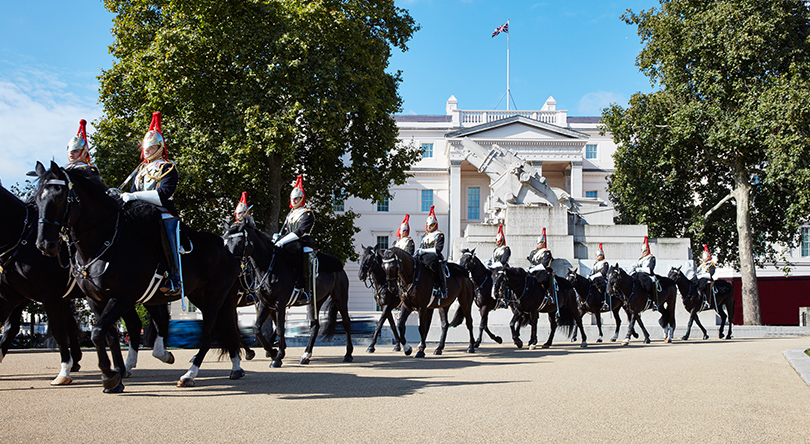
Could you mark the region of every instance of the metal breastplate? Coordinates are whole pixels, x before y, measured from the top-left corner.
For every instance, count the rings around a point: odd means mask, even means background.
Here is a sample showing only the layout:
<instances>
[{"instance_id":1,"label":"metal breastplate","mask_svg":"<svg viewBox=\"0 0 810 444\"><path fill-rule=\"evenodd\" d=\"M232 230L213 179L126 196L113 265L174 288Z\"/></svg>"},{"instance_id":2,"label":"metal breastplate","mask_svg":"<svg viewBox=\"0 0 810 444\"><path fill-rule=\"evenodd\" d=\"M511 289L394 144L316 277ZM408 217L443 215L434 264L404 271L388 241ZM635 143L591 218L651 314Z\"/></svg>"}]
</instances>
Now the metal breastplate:
<instances>
[{"instance_id":1,"label":"metal breastplate","mask_svg":"<svg viewBox=\"0 0 810 444\"><path fill-rule=\"evenodd\" d=\"M508 247L504 246L501 246L496 249L493 253L493 261L496 262L503 262L504 255L506 254Z\"/></svg>"},{"instance_id":2,"label":"metal breastplate","mask_svg":"<svg viewBox=\"0 0 810 444\"><path fill-rule=\"evenodd\" d=\"M286 219L286 224L288 228L289 232L293 232L297 231L302 222L302 217L311 211L305 207L299 207L289 213ZM303 234L305 235L310 235L311 230L312 226L310 229Z\"/></svg>"},{"instance_id":3,"label":"metal breastplate","mask_svg":"<svg viewBox=\"0 0 810 444\"><path fill-rule=\"evenodd\" d=\"M413 245L413 240L409 237L405 237L398 239L394 245L394 246L403 250L408 251L410 246Z\"/></svg>"},{"instance_id":4,"label":"metal breastplate","mask_svg":"<svg viewBox=\"0 0 810 444\"><path fill-rule=\"evenodd\" d=\"M437 230L431 233L426 234L423 238L420 248L424 249L431 248L435 248L441 232Z\"/></svg>"},{"instance_id":5,"label":"metal breastplate","mask_svg":"<svg viewBox=\"0 0 810 444\"><path fill-rule=\"evenodd\" d=\"M135 179L134 183L137 191L150 191L158 188L162 179L162 166L166 162L160 159L142 166Z\"/></svg>"}]
</instances>

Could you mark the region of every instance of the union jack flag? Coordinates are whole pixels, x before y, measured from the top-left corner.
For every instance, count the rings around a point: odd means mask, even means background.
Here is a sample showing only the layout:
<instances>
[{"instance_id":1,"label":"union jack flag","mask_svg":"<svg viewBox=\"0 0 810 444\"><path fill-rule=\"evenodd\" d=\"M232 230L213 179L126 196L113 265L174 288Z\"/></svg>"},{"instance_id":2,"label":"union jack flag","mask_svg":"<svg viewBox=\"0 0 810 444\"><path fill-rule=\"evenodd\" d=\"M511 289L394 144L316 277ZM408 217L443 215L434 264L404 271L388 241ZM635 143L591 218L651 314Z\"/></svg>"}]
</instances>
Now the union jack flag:
<instances>
[{"instance_id":1,"label":"union jack flag","mask_svg":"<svg viewBox=\"0 0 810 444\"><path fill-rule=\"evenodd\" d=\"M495 31L493 32L492 37L494 37L500 33L502 32L506 33L510 32L508 30L508 21L507 23L501 26L497 27Z\"/></svg>"}]
</instances>

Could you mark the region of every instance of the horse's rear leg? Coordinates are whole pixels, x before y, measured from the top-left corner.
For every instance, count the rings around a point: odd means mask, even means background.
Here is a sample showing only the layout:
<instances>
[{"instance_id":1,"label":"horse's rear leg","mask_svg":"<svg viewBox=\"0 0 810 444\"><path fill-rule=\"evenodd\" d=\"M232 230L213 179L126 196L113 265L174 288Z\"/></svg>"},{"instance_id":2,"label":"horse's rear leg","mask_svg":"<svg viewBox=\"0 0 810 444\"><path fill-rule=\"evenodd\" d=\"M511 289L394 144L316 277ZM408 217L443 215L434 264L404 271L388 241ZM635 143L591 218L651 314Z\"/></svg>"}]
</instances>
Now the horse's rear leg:
<instances>
[{"instance_id":1,"label":"horse's rear leg","mask_svg":"<svg viewBox=\"0 0 810 444\"><path fill-rule=\"evenodd\" d=\"M426 347L426 340L429 330L432 319L433 311L432 309L422 308L420 312L419 330L421 339L415 355L416 358L424 358L425 356L424 351Z\"/></svg>"},{"instance_id":2,"label":"horse's rear leg","mask_svg":"<svg viewBox=\"0 0 810 444\"><path fill-rule=\"evenodd\" d=\"M628 327L626 338L622 341L622 345L628 345L633 334L637 316L634 312L628 311L629 322Z\"/></svg>"},{"instance_id":3,"label":"horse's rear leg","mask_svg":"<svg viewBox=\"0 0 810 444\"><path fill-rule=\"evenodd\" d=\"M641 318L640 313L639 313L635 315L638 324L641 329L644 336L644 343L649 345L650 341L651 343L649 334L645 327Z\"/></svg>"},{"instance_id":4,"label":"horse's rear leg","mask_svg":"<svg viewBox=\"0 0 810 444\"><path fill-rule=\"evenodd\" d=\"M724 305L728 313L727 318L728 326L728 331L725 339L732 339L732 328L734 316L734 303L733 299L730 301L732 305L720 304L722 308ZM720 337L722 340L723 338L721 335ZM721 334L722 332L722 326L721 328Z\"/></svg>"},{"instance_id":5,"label":"horse's rear leg","mask_svg":"<svg viewBox=\"0 0 810 444\"><path fill-rule=\"evenodd\" d=\"M542 348L549 348L553 341L557 327L556 317L556 313L552 312L548 314L550 326L550 331L549 336L546 342L540 346Z\"/></svg>"},{"instance_id":6,"label":"horse's rear leg","mask_svg":"<svg viewBox=\"0 0 810 444\"><path fill-rule=\"evenodd\" d=\"M488 316L490 309L483 303L479 309L479 312L481 319L479 326L479 333L477 338L474 342L474 347L477 348L481 345L484 330L488 330L487 331L491 338L491 334L487 328Z\"/></svg>"},{"instance_id":7,"label":"horse's rear leg","mask_svg":"<svg viewBox=\"0 0 810 444\"><path fill-rule=\"evenodd\" d=\"M274 358L277 353L273 346L273 338L266 338L264 334L264 327L271 314L269 307L259 301L256 306L257 308L257 315L256 320L253 326L253 330L256 337L259 341L265 351L265 357L269 357Z\"/></svg>"},{"instance_id":8,"label":"horse's rear leg","mask_svg":"<svg viewBox=\"0 0 810 444\"><path fill-rule=\"evenodd\" d=\"M309 364L312 356L312 353L317 336L320 329L320 324L317 318L318 313L312 304L307 304L307 318L309 322L310 336L304 352L299 361L300 364L304 365Z\"/></svg>"},{"instance_id":9,"label":"horse's rear leg","mask_svg":"<svg viewBox=\"0 0 810 444\"><path fill-rule=\"evenodd\" d=\"M573 310L572 316L573 314L575 317L576 326L579 330L582 336L582 340L580 346L583 348L587 347L587 337L583 326L581 313L577 310ZM574 331L576 332L576 328Z\"/></svg>"},{"instance_id":10,"label":"horse's rear leg","mask_svg":"<svg viewBox=\"0 0 810 444\"><path fill-rule=\"evenodd\" d=\"M269 367L281 367L286 353L285 325L286 311L286 307L284 302L278 301L276 304L276 313L275 328L278 341L278 351L276 356L271 363Z\"/></svg>"},{"instance_id":11,"label":"horse's rear leg","mask_svg":"<svg viewBox=\"0 0 810 444\"><path fill-rule=\"evenodd\" d=\"M380 317L375 327L375 330L372 337L371 342L366 351L368 353L374 353L376 350L375 346L378 338L381 332L382 328L390 313L390 308L387 304L382 307L382 312Z\"/></svg>"},{"instance_id":12,"label":"horse's rear leg","mask_svg":"<svg viewBox=\"0 0 810 444\"><path fill-rule=\"evenodd\" d=\"M437 347L434 351L434 355L441 355L445 346L446 337L449 326L448 317L448 312L449 308L438 308L440 319L441 333L439 343Z\"/></svg>"},{"instance_id":13,"label":"horse's rear leg","mask_svg":"<svg viewBox=\"0 0 810 444\"><path fill-rule=\"evenodd\" d=\"M595 342L599 343L603 342L603 337L602 326L601 315L600 311L595 313L598 331L598 338Z\"/></svg>"},{"instance_id":14,"label":"horse's rear leg","mask_svg":"<svg viewBox=\"0 0 810 444\"><path fill-rule=\"evenodd\" d=\"M125 367L118 343L118 335L114 328L115 324L125 311L133 306L112 297L103 308L98 304L93 304L94 311L96 312L97 322L92 330L91 339L97 349L98 365L102 373L102 380L105 393L123 393L124 387L122 383ZM115 369L111 369L111 363L106 349L108 341L112 345L113 359L116 365ZM114 353L117 347L118 353Z\"/></svg>"},{"instance_id":15,"label":"horse's rear leg","mask_svg":"<svg viewBox=\"0 0 810 444\"><path fill-rule=\"evenodd\" d=\"M520 311L516 310L513 313L513 317L510 322L510 329L512 334L512 338L514 343L518 349L522 348L523 344L519 336L520 334L520 321L522 317Z\"/></svg>"},{"instance_id":16,"label":"horse's rear leg","mask_svg":"<svg viewBox=\"0 0 810 444\"><path fill-rule=\"evenodd\" d=\"M58 345L60 353L61 365L59 374L56 377L50 384L54 386L71 384L72 380L70 373L74 364L70 347L71 343L77 343L78 341L75 320L73 316L70 303L60 304L58 311L50 304L45 304L46 312L48 315L49 329ZM74 365L78 366L78 361Z\"/></svg>"},{"instance_id":17,"label":"horse's rear leg","mask_svg":"<svg viewBox=\"0 0 810 444\"><path fill-rule=\"evenodd\" d=\"M717 308L717 312L721 319L719 331L719 338L722 339L724 338L723 332L727 317L726 313L725 312L722 308L722 306ZM730 329L730 322L729 324L729 331Z\"/></svg>"},{"instance_id":18,"label":"horse's rear leg","mask_svg":"<svg viewBox=\"0 0 810 444\"><path fill-rule=\"evenodd\" d=\"M395 345L393 349L394 352L398 352L402 350L401 344L404 343L403 335L401 335L399 330L397 327L393 314L393 304L387 304L392 307L388 312L387 319L393 335L395 340Z\"/></svg>"},{"instance_id":19,"label":"horse's rear leg","mask_svg":"<svg viewBox=\"0 0 810 444\"><path fill-rule=\"evenodd\" d=\"M179 378L176 384L177 387L191 387L195 386L195 379L198 375L200 367L204 360L205 356L210 349L212 341L212 333L216 319L217 312L211 310L203 310L203 319L200 336L200 347L192 360L192 364L187 372Z\"/></svg>"},{"instance_id":20,"label":"horse's rear leg","mask_svg":"<svg viewBox=\"0 0 810 444\"><path fill-rule=\"evenodd\" d=\"M146 306L147 310L152 318L153 327L157 329L157 334L152 349L152 356L161 361L170 365L175 362L175 358L173 354L165 349L165 342L168 337L169 324L170 318L167 303L154 306Z\"/></svg>"},{"instance_id":21,"label":"horse's rear leg","mask_svg":"<svg viewBox=\"0 0 810 444\"><path fill-rule=\"evenodd\" d=\"M0 339L0 363L10 348L20 329L20 320L26 304L20 304L11 311L11 313L6 316L3 330L2 339ZM0 298L0 305L5 306L6 302ZM1 312L5 310L0 310Z\"/></svg>"}]
</instances>

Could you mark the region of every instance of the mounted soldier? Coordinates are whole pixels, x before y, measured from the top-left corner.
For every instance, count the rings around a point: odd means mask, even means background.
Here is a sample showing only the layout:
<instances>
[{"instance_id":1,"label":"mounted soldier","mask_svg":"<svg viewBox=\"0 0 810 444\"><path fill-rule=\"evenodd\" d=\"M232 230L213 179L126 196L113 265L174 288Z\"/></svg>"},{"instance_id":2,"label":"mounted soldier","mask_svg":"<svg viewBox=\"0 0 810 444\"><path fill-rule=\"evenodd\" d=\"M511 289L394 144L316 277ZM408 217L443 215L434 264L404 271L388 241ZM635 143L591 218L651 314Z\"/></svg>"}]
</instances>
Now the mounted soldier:
<instances>
[{"instance_id":1,"label":"mounted soldier","mask_svg":"<svg viewBox=\"0 0 810 444\"><path fill-rule=\"evenodd\" d=\"M511 250L506 244L505 237L503 231L503 225L499 225L498 232L496 235L496 245L491 259L489 260L487 265L492 269L508 267L508 261L511 255Z\"/></svg>"},{"instance_id":2,"label":"mounted soldier","mask_svg":"<svg viewBox=\"0 0 810 444\"><path fill-rule=\"evenodd\" d=\"M551 273L551 265L553 261L553 257L550 249L547 248L546 230L544 226L542 232L542 236L537 239L537 248L531 252L527 258L530 263L528 270L530 273L539 269L544 268Z\"/></svg>"},{"instance_id":3,"label":"mounted soldier","mask_svg":"<svg viewBox=\"0 0 810 444\"><path fill-rule=\"evenodd\" d=\"M606 261L602 245L602 243L599 243L599 249L597 253L596 260L591 270L591 273L588 278L592 281L596 279L601 278L607 282L607 274L609 269L609 265L608 261Z\"/></svg>"},{"instance_id":4,"label":"mounted soldier","mask_svg":"<svg viewBox=\"0 0 810 444\"><path fill-rule=\"evenodd\" d=\"M169 160L166 143L161 128L161 112L154 112L149 128L144 137L141 146L141 156L143 160L129 177L134 179L130 192L121 194L121 198L125 203L132 200L142 200L158 207L162 211L163 226L160 232L168 268L168 279L161 284L160 291L170 295L181 294L181 278L179 270L180 262L178 243L179 223L178 213L173 201L172 197L177 187L179 175L176 165Z\"/></svg>"},{"instance_id":5,"label":"mounted soldier","mask_svg":"<svg viewBox=\"0 0 810 444\"><path fill-rule=\"evenodd\" d=\"M696 274L698 279L697 286L698 293L702 298L703 304L706 309L710 308L708 295L711 290L713 282L713 275L716 269L716 265L713 260L706 244L704 244L704 248L702 254L701 263L698 268Z\"/></svg>"},{"instance_id":6,"label":"mounted soldier","mask_svg":"<svg viewBox=\"0 0 810 444\"><path fill-rule=\"evenodd\" d=\"M409 235L409 214L406 214L403 220L396 233L397 240L394 245L394 246L407 252L412 255L414 254L415 250L415 244L413 240Z\"/></svg>"},{"instance_id":7,"label":"mounted soldier","mask_svg":"<svg viewBox=\"0 0 810 444\"><path fill-rule=\"evenodd\" d=\"M250 210L252 207L247 206L247 192L243 191L239 202L236 207L234 211L234 216L236 224L237 223L247 220L252 221L252 217L250 214Z\"/></svg>"},{"instance_id":8,"label":"mounted soldier","mask_svg":"<svg viewBox=\"0 0 810 444\"><path fill-rule=\"evenodd\" d=\"M297 278L296 285L290 300L293 304L297 301L309 302L315 300L311 297L315 289L314 281L317 276L317 257L311 241L311 232L315 222L314 214L305 204L305 196L302 175L298 175L290 195L290 211L287 216L280 232L273 236L275 245L301 258L302 266L301 272Z\"/></svg>"},{"instance_id":9,"label":"mounted soldier","mask_svg":"<svg viewBox=\"0 0 810 444\"><path fill-rule=\"evenodd\" d=\"M76 169L88 169L98 175L98 170L91 162L89 154L89 144L87 140L86 127L86 120L81 119L79 123L79 128L76 136L72 137L67 143L68 158L69 164L64 168L69 171Z\"/></svg>"},{"instance_id":10,"label":"mounted soldier","mask_svg":"<svg viewBox=\"0 0 810 444\"><path fill-rule=\"evenodd\" d=\"M631 272L644 290L646 290L652 299L653 305L657 306L657 294L659 290L659 284L654 273L654 269L656 262L655 256L651 254L647 236L645 236L642 245L641 250L642 254L637 263L633 265Z\"/></svg>"},{"instance_id":11,"label":"mounted soldier","mask_svg":"<svg viewBox=\"0 0 810 444\"><path fill-rule=\"evenodd\" d=\"M434 286L433 293L434 297L442 298L446 298L446 276L444 270L444 259L442 253L444 242L444 236L442 232L438 230L438 221L434 212L434 207L432 204L426 221L425 228L427 232L423 237L419 248L416 252L416 256L432 273L434 280Z\"/></svg>"}]
</instances>

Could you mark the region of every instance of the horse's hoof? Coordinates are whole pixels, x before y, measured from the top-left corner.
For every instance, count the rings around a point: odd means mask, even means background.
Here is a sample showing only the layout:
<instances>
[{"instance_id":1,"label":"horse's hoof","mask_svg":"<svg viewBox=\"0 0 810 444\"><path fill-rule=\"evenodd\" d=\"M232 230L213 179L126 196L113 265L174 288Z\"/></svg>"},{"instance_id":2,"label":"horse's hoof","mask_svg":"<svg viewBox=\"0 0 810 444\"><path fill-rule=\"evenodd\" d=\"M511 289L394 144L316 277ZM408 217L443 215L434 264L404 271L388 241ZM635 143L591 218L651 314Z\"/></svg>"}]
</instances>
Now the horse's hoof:
<instances>
[{"instance_id":1,"label":"horse's hoof","mask_svg":"<svg viewBox=\"0 0 810 444\"><path fill-rule=\"evenodd\" d=\"M682 339L683 340L685 341L689 339L689 337L687 336L683 336ZM705 336L704 339L706 339Z\"/></svg>"},{"instance_id":2,"label":"horse's hoof","mask_svg":"<svg viewBox=\"0 0 810 444\"><path fill-rule=\"evenodd\" d=\"M541 348L546 349L550 347L550 344L546 343L545 343L541 345Z\"/></svg>"},{"instance_id":3,"label":"horse's hoof","mask_svg":"<svg viewBox=\"0 0 810 444\"><path fill-rule=\"evenodd\" d=\"M531 344L528 346L528 350L535 350L536 348L536 344Z\"/></svg>"},{"instance_id":4,"label":"horse's hoof","mask_svg":"<svg viewBox=\"0 0 810 444\"><path fill-rule=\"evenodd\" d=\"M639 339L639 334L636 332L634 331L631 333L633 337L637 339L638 337Z\"/></svg>"},{"instance_id":5,"label":"horse's hoof","mask_svg":"<svg viewBox=\"0 0 810 444\"><path fill-rule=\"evenodd\" d=\"M168 354L168 358L165 362L166 364L171 365L175 363L175 359L174 355L170 352ZM193 360L192 361L193 363Z\"/></svg>"},{"instance_id":6,"label":"horse's hoof","mask_svg":"<svg viewBox=\"0 0 810 444\"><path fill-rule=\"evenodd\" d=\"M353 362L353 357L350 355L346 355L348 356L344 356L343 362L345 363L349 363Z\"/></svg>"},{"instance_id":7,"label":"horse's hoof","mask_svg":"<svg viewBox=\"0 0 810 444\"><path fill-rule=\"evenodd\" d=\"M80 370L81 366L80 364L76 363L71 367L71 372L77 372Z\"/></svg>"},{"instance_id":8,"label":"horse's hoof","mask_svg":"<svg viewBox=\"0 0 810 444\"><path fill-rule=\"evenodd\" d=\"M103 376L102 377L103 386L105 390L110 390L114 389L121 384L121 373L116 372L113 376L107 378Z\"/></svg>"},{"instance_id":9,"label":"horse's hoof","mask_svg":"<svg viewBox=\"0 0 810 444\"><path fill-rule=\"evenodd\" d=\"M731 337L733 336L729 335L724 339L728 340L733 338Z\"/></svg>"},{"instance_id":10,"label":"horse's hoof","mask_svg":"<svg viewBox=\"0 0 810 444\"><path fill-rule=\"evenodd\" d=\"M176 387L194 387L195 383L194 379L188 378L182 378L176 383Z\"/></svg>"},{"instance_id":11,"label":"horse's hoof","mask_svg":"<svg viewBox=\"0 0 810 444\"><path fill-rule=\"evenodd\" d=\"M282 366L282 362L277 360L275 360L271 362L270 367L273 368L278 368Z\"/></svg>"},{"instance_id":12,"label":"horse's hoof","mask_svg":"<svg viewBox=\"0 0 810 444\"><path fill-rule=\"evenodd\" d=\"M585 348L587 347L587 343L583 341L580 346L581 348Z\"/></svg>"},{"instance_id":13,"label":"horse's hoof","mask_svg":"<svg viewBox=\"0 0 810 444\"><path fill-rule=\"evenodd\" d=\"M255 355L255 351L251 350L247 350L246 353L246 360L250 360L254 359Z\"/></svg>"},{"instance_id":14,"label":"horse's hoof","mask_svg":"<svg viewBox=\"0 0 810 444\"><path fill-rule=\"evenodd\" d=\"M303 357L299 360L299 364L304 365L306 365L310 363L310 359L308 358L303 358Z\"/></svg>"},{"instance_id":15,"label":"horse's hoof","mask_svg":"<svg viewBox=\"0 0 810 444\"><path fill-rule=\"evenodd\" d=\"M719 339L724 339L724 334L720 333L722 334L719 334Z\"/></svg>"},{"instance_id":16,"label":"horse's hoof","mask_svg":"<svg viewBox=\"0 0 810 444\"><path fill-rule=\"evenodd\" d=\"M668 338L665 338L664 342L667 343L671 343L672 341L671 339L667 337Z\"/></svg>"},{"instance_id":17,"label":"horse's hoof","mask_svg":"<svg viewBox=\"0 0 810 444\"><path fill-rule=\"evenodd\" d=\"M408 345L404 346L404 353L406 356L410 356L412 352L412 347Z\"/></svg>"},{"instance_id":18,"label":"horse's hoof","mask_svg":"<svg viewBox=\"0 0 810 444\"><path fill-rule=\"evenodd\" d=\"M645 338L644 340L644 344L650 344L651 342L649 338Z\"/></svg>"},{"instance_id":19,"label":"horse's hoof","mask_svg":"<svg viewBox=\"0 0 810 444\"><path fill-rule=\"evenodd\" d=\"M518 340L514 341L515 346L519 349L521 349L523 346L523 344L521 340Z\"/></svg>"},{"instance_id":20,"label":"horse's hoof","mask_svg":"<svg viewBox=\"0 0 810 444\"><path fill-rule=\"evenodd\" d=\"M132 375L132 371L128 370L126 370L123 375L123 378L130 378Z\"/></svg>"},{"instance_id":21,"label":"horse's hoof","mask_svg":"<svg viewBox=\"0 0 810 444\"><path fill-rule=\"evenodd\" d=\"M400 345L398 344L396 344L393 349L393 352L400 352L402 349Z\"/></svg>"},{"instance_id":22,"label":"horse's hoof","mask_svg":"<svg viewBox=\"0 0 810 444\"><path fill-rule=\"evenodd\" d=\"M375 347L371 346L369 346L366 350L367 353L374 353L375 351Z\"/></svg>"},{"instance_id":23,"label":"horse's hoof","mask_svg":"<svg viewBox=\"0 0 810 444\"><path fill-rule=\"evenodd\" d=\"M629 345L629 340L626 339L622 341L622 345L625 346Z\"/></svg>"},{"instance_id":24,"label":"horse's hoof","mask_svg":"<svg viewBox=\"0 0 810 444\"><path fill-rule=\"evenodd\" d=\"M574 336L571 340L572 343L577 342L577 338L575 337Z\"/></svg>"},{"instance_id":25,"label":"horse's hoof","mask_svg":"<svg viewBox=\"0 0 810 444\"><path fill-rule=\"evenodd\" d=\"M278 350L276 349L272 349L269 353L269 357L274 360L275 360L278 354Z\"/></svg>"},{"instance_id":26,"label":"horse's hoof","mask_svg":"<svg viewBox=\"0 0 810 444\"><path fill-rule=\"evenodd\" d=\"M245 371L242 369L238 369L240 370L235 370L231 371L229 375L229 379L233 380L240 379L246 375Z\"/></svg>"},{"instance_id":27,"label":"horse's hoof","mask_svg":"<svg viewBox=\"0 0 810 444\"><path fill-rule=\"evenodd\" d=\"M494 340L497 344L501 344L503 343L503 339L499 336L496 336L494 339Z\"/></svg>"},{"instance_id":28,"label":"horse's hoof","mask_svg":"<svg viewBox=\"0 0 810 444\"><path fill-rule=\"evenodd\" d=\"M118 385L112 388L108 389L104 388L103 392L107 394L114 394L123 393L124 391L124 385L122 384L118 384Z\"/></svg>"},{"instance_id":29,"label":"horse's hoof","mask_svg":"<svg viewBox=\"0 0 810 444\"><path fill-rule=\"evenodd\" d=\"M415 358L425 358L426 355L425 355L424 351L420 350L415 354Z\"/></svg>"},{"instance_id":30,"label":"horse's hoof","mask_svg":"<svg viewBox=\"0 0 810 444\"><path fill-rule=\"evenodd\" d=\"M474 342L473 345L473 347L477 348L480 347L480 341L476 342Z\"/></svg>"},{"instance_id":31,"label":"horse's hoof","mask_svg":"<svg viewBox=\"0 0 810 444\"><path fill-rule=\"evenodd\" d=\"M617 341L617 337L614 337L610 339L611 342L615 342Z\"/></svg>"},{"instance_id":32,"label":"horse's hoof","mask_svg":"<svg viewBox=\"0 0 810 444\"><path fill-rule=\"evenodd\" d=\"M433 353L435 355L442 355L443 351L440 349L435 349Z\"/></svg>"},{"instance_id":33,"label":"horse's hoof","mask_svg":"<svg viewBox=\"0 0 810 444\"><path fill-rule=\"evenodd\" d=\"M706 334L704 334L703 339L704 340L708 340L709 338L710 337Z\"/></svg>"},{"instance_id":34,"label":"horse's hoof","mask_svg":"<svg viewBox=\"0 0 810 444\"><path fill-rule=\"evenodd\" d=\"M601 343L603 342L602 338L598 338L596 341L597 343Z\"/></svg>"},{"instance_id":35,"label":"horse's hoof","mask_svg":"<svg viewBox=\"0 0 810 444\"><path fill-rule=\"evenodd\" d=\"M468 350L467 348L466 353L475 353L475 348L473 347L468 347Z\"/></svg>"},{"instance_id":36,"label":"horse's hoof","mask_svg":"<svg viewBox=\"0 0 810 444\"><path fill-rule=\"evenodd\" d=\"M52 381L51 381L50 385L54 386L67 385L71 384L73 380L69 377L65 376L58 376Z\"/></svg>"}]
</instances>

